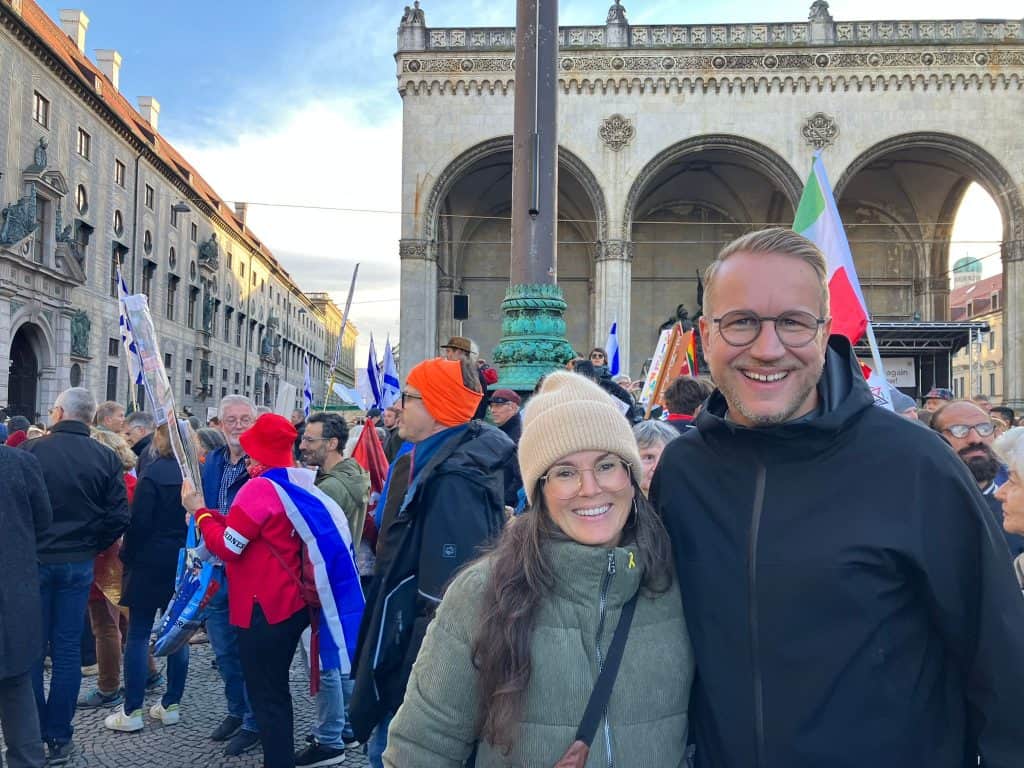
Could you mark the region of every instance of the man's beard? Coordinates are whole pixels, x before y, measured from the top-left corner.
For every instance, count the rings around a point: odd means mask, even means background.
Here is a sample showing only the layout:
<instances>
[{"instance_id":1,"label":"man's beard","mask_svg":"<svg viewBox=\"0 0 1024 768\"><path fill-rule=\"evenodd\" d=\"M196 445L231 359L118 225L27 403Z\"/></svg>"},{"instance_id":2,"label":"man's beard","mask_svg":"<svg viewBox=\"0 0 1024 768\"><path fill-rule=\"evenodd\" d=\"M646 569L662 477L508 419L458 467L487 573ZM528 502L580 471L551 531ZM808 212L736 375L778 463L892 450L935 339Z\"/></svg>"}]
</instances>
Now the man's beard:
<instances>
[{"instance_id":1,"label":"man's beard","mask_svg":"<svg viewBox=\"0 0 1024 768\"><path fill-rule=\"evenodd\" d=\"M958 453L979 485L987 485L993 482L1001 467L1000 463L988 445L977 443L966 446ZM985 455L974 455L966 458L964 454L975 451L982 451Z\"/></svg>"}]
</instances>

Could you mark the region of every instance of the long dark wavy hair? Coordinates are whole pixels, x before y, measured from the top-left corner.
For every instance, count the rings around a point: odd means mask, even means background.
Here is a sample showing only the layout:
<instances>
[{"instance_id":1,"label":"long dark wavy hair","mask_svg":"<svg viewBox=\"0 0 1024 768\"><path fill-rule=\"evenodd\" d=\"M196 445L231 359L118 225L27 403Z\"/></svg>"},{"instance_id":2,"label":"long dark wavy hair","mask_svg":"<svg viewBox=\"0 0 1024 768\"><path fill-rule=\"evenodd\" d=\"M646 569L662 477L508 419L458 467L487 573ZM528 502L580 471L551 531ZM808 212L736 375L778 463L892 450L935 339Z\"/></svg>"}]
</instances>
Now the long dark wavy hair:
<instances>
[{"instance_id":1,"label":"long dark wavy hair","mask_svg":"<svg viewBox=\"0 0 1024 768\"><path fill-rule=\"evenodd\" d=\"M491 573L483 594L479 627L472 648L481 706L478 723L479 737L508 754L514 743L531 674L530 642L538 607L550 593L555 577L547 559L541 554L544 541L568 539L551 519L538 489L529 510L506 528L493 551L487 555L492 561ZM635 544L643 575L641 586L647 594L658 594L670 589L673 576L671 553L667 533L660 518L634 481L633 509L623 530L623 541Z\"/></svg>"}]
</instances>

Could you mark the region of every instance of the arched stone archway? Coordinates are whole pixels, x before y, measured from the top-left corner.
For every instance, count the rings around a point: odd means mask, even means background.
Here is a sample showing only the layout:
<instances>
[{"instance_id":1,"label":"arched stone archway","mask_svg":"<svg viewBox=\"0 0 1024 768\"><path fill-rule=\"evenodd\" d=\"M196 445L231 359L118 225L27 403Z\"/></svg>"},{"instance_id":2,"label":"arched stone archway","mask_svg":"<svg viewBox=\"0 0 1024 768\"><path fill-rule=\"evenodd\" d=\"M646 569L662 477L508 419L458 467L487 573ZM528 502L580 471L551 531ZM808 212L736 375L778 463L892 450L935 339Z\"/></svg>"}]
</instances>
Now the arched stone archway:
<instances>
[{"instance_id":1,"label":"arched stone archway","mask_svg":"<svg viewBox=\"0 0 1024 768\"><path fill-rule=\"evenodd\" d=\"M52 355L52 349L42 328L34 323L26 322L16 329L11 339L9 353L10 366L7 388L7 410L10 415L23 415L33 422L38 420L45 406L45 398L48 393L44 393L41 385L43 372L49 365Z\"/></svg>"},{"instance_id":2,"label":"arched stone archway","mask_svg":"<svg viewBox=\"0 0 1024 768\"><path fill-rule=\"evenodd\" d=\"M623 239L629 244L630 332L633 343L629 359L629 373L637 375L654 348L660 324L673 317L678 304L685 304L692 318L697 310L698 276L725 243L750 230L773 224L791 225L803 184L786 160L765 145L740 137L727 135L697 136L670 146L654 157L635 178L627 197L623 220Z\"/></svg>"},{"instance_id":3,"label":"arched stone archway","mask_svg":"<svg viewBox=\"0 0 1024 768\"><path fill-rule=\"evenodd\" d=\"M1024 257L1024 208L1019 187L1003 165L983 147L958 136L933 131L897 135L869 147L849 164L835 185L836 198L847 229L869 310L876 319L942 321L949 319L950 267L949 262L953 220L970 182L979 183L994 200L1002 220L1002 242L983 247L983 257L1003 261L1005 329L1004 338L1004 399L1019 405L1024 399L1020 373L1024 352L1024 316L1016 299L1021 293L1021 261Z\"/></svg>"},{"instance_id":4,"label":"arched stone archway","mask_svg":"<svg viewBox=\"0 0 1024 768\"><path fill-rule=\"evenodd\" d=\"M460 154L445 167L430 190L419 227L421 238L402 241L403 314L425 318L423 323L403 324L401 346L408 365L437 354L437 344L460 332L478 342L483 357L488 358L501 337L501 304L509 283L512 152L512 136L502 136L480 143ZM594 265L609 229L605 196L592 171L578 156L563 147L559 148L559 178L558 279L571 310L567 314L568 336L572 344L582 347L590 343L594 325ZM461 324L452 318L452 297L459 292L470 295L470 318ZM423 313L407 314L411 294L413 307L422 304Z\"/></svg>"}]
</instances>

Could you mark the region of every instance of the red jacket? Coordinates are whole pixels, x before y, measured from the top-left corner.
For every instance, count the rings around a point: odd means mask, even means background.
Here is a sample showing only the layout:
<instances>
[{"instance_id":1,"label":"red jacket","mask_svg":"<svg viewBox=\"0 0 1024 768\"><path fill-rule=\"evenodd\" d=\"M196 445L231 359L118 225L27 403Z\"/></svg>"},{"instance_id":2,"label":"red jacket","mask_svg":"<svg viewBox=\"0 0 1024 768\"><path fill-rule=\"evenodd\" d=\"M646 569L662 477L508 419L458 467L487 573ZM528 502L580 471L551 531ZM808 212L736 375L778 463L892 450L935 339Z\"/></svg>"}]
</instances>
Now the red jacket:
<instances>
[{"instance_id":1,"label":"red jacket","mask_svg":"<svg viewBox=\"0 0 1024 768\"><path fill-rule=\"evenodd\" d=\"M257 477L244 485L239 491L226 517L214 510L204 509L196 513L196 519L208 549L225 562L228 585L229 621L233 626L249 628L254 604L259 603L269 624L282 623L307 605L300 593L298 581L301 573L300 539L287 517L277 494L269 480Z\"/></svg>"}]
</instances>

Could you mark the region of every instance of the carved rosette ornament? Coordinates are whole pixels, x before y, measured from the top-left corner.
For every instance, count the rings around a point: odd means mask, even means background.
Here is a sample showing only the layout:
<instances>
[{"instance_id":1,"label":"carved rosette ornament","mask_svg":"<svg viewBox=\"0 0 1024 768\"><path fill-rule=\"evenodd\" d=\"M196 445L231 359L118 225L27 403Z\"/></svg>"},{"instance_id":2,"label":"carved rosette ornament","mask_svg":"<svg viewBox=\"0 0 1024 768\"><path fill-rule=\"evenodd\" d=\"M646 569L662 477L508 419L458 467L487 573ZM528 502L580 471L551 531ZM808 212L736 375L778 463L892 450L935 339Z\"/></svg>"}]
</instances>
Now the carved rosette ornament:
<instances>
[{"instance_id":1,"label":"carved rosette ornament","mask_svg":"<svg viewBox=\"0 0 1024 768\"><path fill-rule=\"evenodd\" d=\"M541 377L562 366L576 354L565 338L566 327L564 315L567 306L559 285L513 285L508 289L503 305L502 339L493 352L493 363L500 371L499 386L523 392L531 392Z\"/></svg>"},{"instance_id":2,"label":"carved rosette ornament","mask_svg":"<svg viewBox=\"0 0 1024 768\"><path fill-rule=\"evenodd\" d=\"M431 241L418 239L402 239L399 245L400 255L400 259L425 260L429 261L434 259L434 255Z\"/></svg>"},{"instance_id":3,"label":"carved rosette ornament","mask_svg":"<svg viewBox=\"0 0 1024 768\"><path fill-rule=\"evenodd\" d=\"M599 129L599 135L606 146L613 151L619 151L628 144L635 137L635 129L630 120L620 114L614 114L603 120Z\"/></svg>"},{"instance_id":4,"label":"carved rosette ornament","mask_svg":"<svg viewBox=\"0 0 1024 768\"><path fill-rule=\"evenodd\" d=\"M806 142L818 151L833 144L839 133L838 127L835 121L831 116L819 112L806 119L801 132Z\"/></svg>"}]
</instances>

